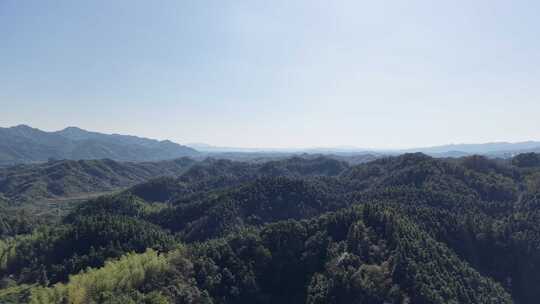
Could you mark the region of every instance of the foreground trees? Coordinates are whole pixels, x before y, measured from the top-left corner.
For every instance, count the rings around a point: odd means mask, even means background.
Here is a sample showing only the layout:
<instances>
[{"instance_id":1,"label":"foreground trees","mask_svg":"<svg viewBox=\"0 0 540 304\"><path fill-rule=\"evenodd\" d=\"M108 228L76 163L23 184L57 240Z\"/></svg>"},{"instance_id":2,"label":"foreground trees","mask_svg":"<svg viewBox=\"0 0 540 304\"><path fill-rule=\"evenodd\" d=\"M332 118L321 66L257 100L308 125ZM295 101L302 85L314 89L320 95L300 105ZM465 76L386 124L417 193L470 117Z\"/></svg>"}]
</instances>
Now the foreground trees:
<instances>
[{"instance_id":1,"label":"foreground trees","mask_svg":"<svg viewBox=\"0 0 540 304\"><path fill-rule=\"evenodd\" d=\"M326 215L310 221L287 221L269 225L260 230L243 230L227 237L189 246L180 246L165 254L150 249L141 254L128 254L115 261L107 262L101 269L90 269L69 278L66 283L58 283L49 287L33 287L26 291L30 303L286 303L511 303L510 297L499 284L482 276L463 262L443 244L437 242L394 209L369 205Z\"/></svg>"}]
</instances>

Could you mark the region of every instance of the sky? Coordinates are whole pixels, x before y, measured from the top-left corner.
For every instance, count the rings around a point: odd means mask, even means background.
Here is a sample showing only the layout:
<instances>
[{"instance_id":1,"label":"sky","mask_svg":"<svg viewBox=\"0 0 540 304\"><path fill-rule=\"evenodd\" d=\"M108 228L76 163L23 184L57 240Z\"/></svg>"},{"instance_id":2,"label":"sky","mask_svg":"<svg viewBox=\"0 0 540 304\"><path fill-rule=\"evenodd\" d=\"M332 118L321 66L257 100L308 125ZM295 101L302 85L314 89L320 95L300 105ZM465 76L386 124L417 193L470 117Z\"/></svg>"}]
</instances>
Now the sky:
<instances>
[{"instance_id":1,"label":"sky","mask_svg":"<svg viewBox=\"0 0 540 304\"><path fill-rule=\"evenodd\" d=\"M368 1L268 0L234 1L219 0L167 1L102 0L84 1L58 0L0 0L0 127L24 124L50 131L75 126L99 132L129 134L186 143L205 143L214 145L259 148L286 148L352 146L367 148L402 148L457 143L540 140L540 2L515 0L437 1Z\"/></svg>"}]
</instances>

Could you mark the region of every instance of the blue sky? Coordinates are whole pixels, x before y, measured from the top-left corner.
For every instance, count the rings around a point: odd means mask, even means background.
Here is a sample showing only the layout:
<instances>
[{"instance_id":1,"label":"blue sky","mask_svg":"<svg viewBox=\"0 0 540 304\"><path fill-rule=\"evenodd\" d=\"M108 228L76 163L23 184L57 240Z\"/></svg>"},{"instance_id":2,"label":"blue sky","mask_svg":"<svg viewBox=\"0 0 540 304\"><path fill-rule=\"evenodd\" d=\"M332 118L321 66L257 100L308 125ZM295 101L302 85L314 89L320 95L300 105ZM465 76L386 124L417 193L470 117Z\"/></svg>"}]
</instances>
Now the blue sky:
<instances>
[{"instance_id":1,"label":"blue sky","mask_svg":"<svg viewBox=\"0 0 540 304\"><path fill-rule=\"evenodd\" d=\"M100 132L133 134L162 139L168 138L181 143L202 142L224 146L263 147L305 147L352 146L379 148L398 148L455 143L540 140L540 2L536 1L280 1L138 1L0 0L0 127L25 123L48 131L73 125Z\"/></svg>"}]
</instances>

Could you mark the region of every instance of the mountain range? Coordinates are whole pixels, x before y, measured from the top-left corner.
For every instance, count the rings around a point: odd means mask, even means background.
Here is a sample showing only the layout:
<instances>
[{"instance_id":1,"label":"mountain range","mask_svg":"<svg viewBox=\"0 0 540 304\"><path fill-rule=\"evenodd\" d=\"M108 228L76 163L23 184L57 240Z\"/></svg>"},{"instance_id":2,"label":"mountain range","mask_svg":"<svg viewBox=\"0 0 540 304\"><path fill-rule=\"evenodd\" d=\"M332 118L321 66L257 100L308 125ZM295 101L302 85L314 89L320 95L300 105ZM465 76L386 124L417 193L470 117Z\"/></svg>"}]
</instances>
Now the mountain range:
<instances>
[{"instance_id":1,"label":"mountain range","mask_svg":"<svg viewBox=\"0 0 540 304\"><path fill-rule=\"evenodd\" d=\"M444 154L453 154L457 156L460 156L476 154L480 154L497 157L510 157L521 153L534 152L540 152L540 141L526 141L524 142L518 142L514 143L506 142L495 142L479 144L454 144L430 147L401 150L402 153L419 152L431 155Z\"/></svg>"},{"instance_id":2,"label":"mountain range","mask_svg":"<svg viewBox=\"0 0 540 304\"><path fill-rule=\"evenodd\" d=\"M226 147L214 146L202 143L193 143L187 145L205 153L272 153L277 155L281 154L294 153L326 154L345 155L397 155L407 153L423 153L435 157L457 157L468 156L476 154L492 157L509 158L521 153L540 152L540 141L525 141L523 142L496 142L473 144L455 144L427 147L420 147L404 149L387 149L365 148L350 146L322 147L306 148L256 148Z\"/></svg>"},{"instance_id":3,"label":"mountain range","mask_svg":"<svg viewBox=\"0 0 540 304\"><path fill-rule=\"evenodd\" d=\"M25 125L19 125L11 128L0 128L0 165L7 165L21 163L43 162L52 159L70 159L74 160L87 159L102 159L106 158L119 161L155 161L197 155L197 151L189 147L180 145L167 140L161 141L133 136L113 134L105 134L87 131L76 127L69 127L59 131L47 132Z\"/></svg>"},{"instance_id":4,"label":"mountain range","mask_svg":"<svg viewBox=\"0 0 540 304\"><path fill-rule=\"evenodd\" d=\"M68 127L59 131L47 132L25 125L19 125L14 127L0 128L0 166L27 163L41 163L50 160L75 160L106 159L136 162L170 160L182 157L204 158L210 157L244 161L263 161L281 159L295 155L306 154L316 154L332 155L337 158L356 163L360 163L382 157L402 154L419 152L435 157L462 157L476 154L483 155L493 158L510 158L521 153L540 152L540 141L530 141L513 143L507 142L498 142L475 144L454 144L438 146L406 149L364 149L351 146L308 148L257 148L221 147L200 143L181 145L168 140L157 140L128 135L106 134L84 130L77 127Z\"/></svg>"}]
</instances>

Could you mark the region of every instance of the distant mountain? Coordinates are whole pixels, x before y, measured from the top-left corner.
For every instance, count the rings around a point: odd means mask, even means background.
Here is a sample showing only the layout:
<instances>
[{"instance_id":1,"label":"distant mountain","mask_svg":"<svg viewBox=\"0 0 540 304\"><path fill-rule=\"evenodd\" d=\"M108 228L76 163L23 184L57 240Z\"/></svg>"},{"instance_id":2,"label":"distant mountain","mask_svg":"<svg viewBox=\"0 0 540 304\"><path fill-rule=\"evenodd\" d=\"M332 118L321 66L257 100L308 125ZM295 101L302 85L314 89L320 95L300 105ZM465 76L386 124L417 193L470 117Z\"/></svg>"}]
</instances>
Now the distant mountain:
<instances>
[{"instance_id":1,"label":"distant mountain","mask_svg":"<svg viewBox=\"0 0 540 304\"><path fill-rule=\"evenodd\" d=\"M455 144L421 148L408 149L399 151L404 153L411 152L420 152L432 155L440 155L449 154L455 156L461 156L469 154L499 155L507 153L509 157L523 152L529 152L540 151L540 142L536 141L527 141L525 142L519 142L515 143L505 142L498 142L478 144Z\"/></svg>"},{"instance_id":2,"label":"distant mountain","mask_svg":"<svg viewBox=\"0 0 540 304\"><path fill-rule=\"evenodd\" d=\"M186 146L180 145L167 140L161 141L133 136L113 134L105 134L87 131L76 127L71 127L55 132L47 132L24 125L7 128L0 128L0 165L5 165L21 163L43 162L49 159L102 159L106 158L121 161L152 161L179 158L180 157L197 155L198 151Z\"/></svg>"},{"instance_id":3,"label":"distant mountain","mask_svg":"<svg viewBox=\"0 0 540 304\"><path fill-rule=\"evenodd\" d=\"M359 157L371 160L384 156L398 155L406 153L413 153L418 152L439 158L445 158L449 157L456 158L477 154L491 157L506 158L510 158L518 154L533 152L540 152L540 141L528 141L515 143L505 142L499 142L475 144L453 144L429 147L421 147L405 149L369 149L352 146L346 146L303 148L252 148L230 147L221 147L200 143L189 144L189 146L206 153L214 154L219 157L241 160L245 160L251 158L262 155L275 157L295 155L304 153L315 154L335 155L337 157Z\"/></svg>"},{"instance_id":4,"label":"distant mountain","mask_svg":"<svg viewBox=\"0 0 540 304\"><path fill-rule=\"evenodd\" d=\"M204 143L189 143L187 145L202 152L213 153L264 153L287 154L309 153L312 154L343 154L348 155L352 154L356 155L361 154L374 154L373 149L365 149L352 146L322 147L294 148L251 148L239 147L219 146L215 146Z\"/></svg>"},{"instance_id":5,"label":"distant mountain","mask_svg":"<svg viewBox=\"0 0 540 304\"><path fill-rule=\"evenodd\" d=\"M303 149L285 148L251 148L239 147L219 146L215 146L204 143L188 143L187 146L191 147L198 150L198 151L210 153L288 153L300 152L304 151Z\"/></svg>"},{"instance_id":6,"label":"distant mountain","mask_svg":"<svg viewBox=\"0 0 540 304\"><path fill-rule=\"evenodd\" d=\"M388 155L398 155L408 153L423 153L433 157L442 158L451 157L456 158L473 155L485 155L491 157L495 157L510 158L521 153L536 152L540 152L540 141L527 141L514 143L508 142L498 142L474 144L453 144L428 147L420 147L405 149L369 149L350 147L338 147L310 149L304 150L309 153L333 153L343 155L348 155L371 154L375 156Z\"/></svg>"}]
</instances>

